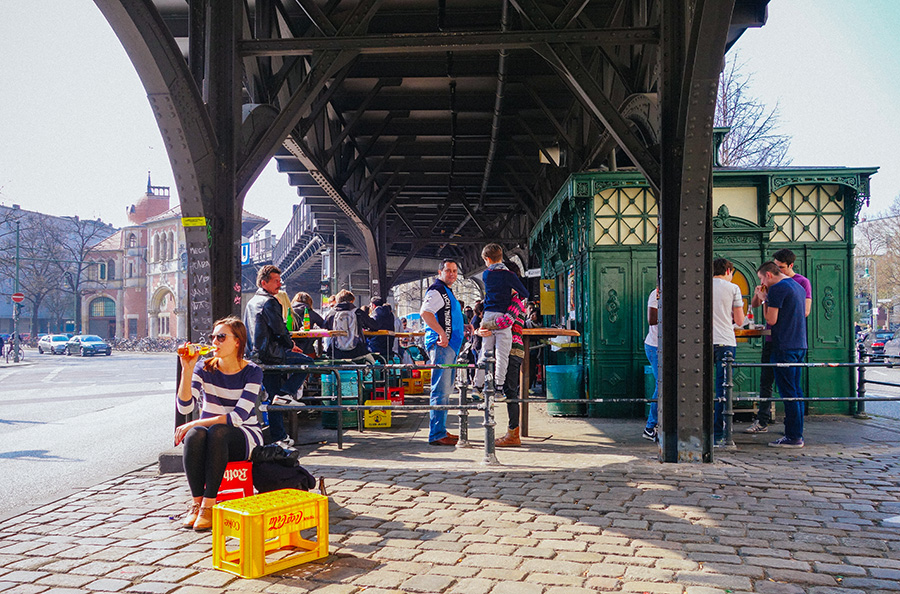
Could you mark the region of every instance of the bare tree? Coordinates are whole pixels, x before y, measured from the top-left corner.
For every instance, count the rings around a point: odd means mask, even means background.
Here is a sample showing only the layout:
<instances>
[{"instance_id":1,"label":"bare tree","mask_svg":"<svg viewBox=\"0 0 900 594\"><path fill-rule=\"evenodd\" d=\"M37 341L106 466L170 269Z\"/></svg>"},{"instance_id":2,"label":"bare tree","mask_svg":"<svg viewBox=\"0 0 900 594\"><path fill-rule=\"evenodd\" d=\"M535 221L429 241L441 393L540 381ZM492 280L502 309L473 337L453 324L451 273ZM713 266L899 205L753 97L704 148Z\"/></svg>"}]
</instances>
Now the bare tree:
<instances>
[{"instance_id":1,"label":"bare tree","mask_svg":"<svg viewBox=\"0 0 900 594\"><path fill-rule=\"evenodd\" d=\"M719 83L715 120L716 127L728 127L732 129L719 147L719 164L726 166L757 167L775 167L791 164L787 155L790 143L790 136L778 133L780 115L777 104L771 109L751 94L751 74L746 71L746 63L741 61L738 53L728 55Z\"/></svg>"},{"instance_id":2,"label":"bare tree","mask_svg":"<svg viewBox=\"0 0 900 594\"><path fill-rule=\"evenodd\" d=\"M897 196L887 210L866 217L856 228L855 237L855 256L857 260L858 287L860 291L868 295L873 301L890 299L893 304L900 303L900 236L896 231L900 222L900 196ZM868 269L869 275L863 274ZM877 284L877 295L874 295Z\"/></svg>"}]
</instances>

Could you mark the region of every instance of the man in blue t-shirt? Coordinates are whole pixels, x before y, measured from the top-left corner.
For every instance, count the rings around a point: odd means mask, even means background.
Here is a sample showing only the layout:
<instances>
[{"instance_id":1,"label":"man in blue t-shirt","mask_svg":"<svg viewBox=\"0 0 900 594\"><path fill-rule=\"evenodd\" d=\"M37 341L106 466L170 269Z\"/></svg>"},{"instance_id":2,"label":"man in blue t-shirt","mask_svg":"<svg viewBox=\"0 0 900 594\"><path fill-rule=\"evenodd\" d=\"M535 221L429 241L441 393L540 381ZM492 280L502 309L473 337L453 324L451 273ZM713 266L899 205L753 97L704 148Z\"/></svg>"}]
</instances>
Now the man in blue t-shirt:
<instances>
[{"instance_id":1,"label":"man in blue t-shirt","mask_svg":"<svg viewBox=\"0 0 900 594\"><path fill-rule=\"evenodd\" d=\"M783 273L775 262L769 261L760 266L757 272L760 281L766 288L766 298L763 302L766 322L771 326L772 346L771 363L801 363L805 358L807 347L805 292L801 285ZM803 403L799 401L787 401L783 403L785 414L785 436L768 444L773 447L803 448ZM781 399L803 398L800 367L775 367L774 372L775 380Z\"/></svg>"}]
</instances>

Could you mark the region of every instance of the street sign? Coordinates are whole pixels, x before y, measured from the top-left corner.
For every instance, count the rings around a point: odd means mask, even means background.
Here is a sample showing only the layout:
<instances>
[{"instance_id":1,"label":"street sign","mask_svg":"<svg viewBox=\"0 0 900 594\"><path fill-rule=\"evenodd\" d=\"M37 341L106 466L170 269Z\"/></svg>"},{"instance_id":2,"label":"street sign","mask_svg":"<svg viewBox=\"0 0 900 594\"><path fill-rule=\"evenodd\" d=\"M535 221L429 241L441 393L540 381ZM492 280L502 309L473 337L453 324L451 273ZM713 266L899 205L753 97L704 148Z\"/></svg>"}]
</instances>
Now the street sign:
<instances>
[{"instance_id":1,"label":"street sign","mask_svg":"<svg viewBox=\"0 0 900 594\"><path fill-rule=\"evenodd\" d=\"M13 302L17 303L20 303L24 301L25 297L24 293L19 292L18 293L14 293L11 297Z\"/></svg>"}]
</instances>

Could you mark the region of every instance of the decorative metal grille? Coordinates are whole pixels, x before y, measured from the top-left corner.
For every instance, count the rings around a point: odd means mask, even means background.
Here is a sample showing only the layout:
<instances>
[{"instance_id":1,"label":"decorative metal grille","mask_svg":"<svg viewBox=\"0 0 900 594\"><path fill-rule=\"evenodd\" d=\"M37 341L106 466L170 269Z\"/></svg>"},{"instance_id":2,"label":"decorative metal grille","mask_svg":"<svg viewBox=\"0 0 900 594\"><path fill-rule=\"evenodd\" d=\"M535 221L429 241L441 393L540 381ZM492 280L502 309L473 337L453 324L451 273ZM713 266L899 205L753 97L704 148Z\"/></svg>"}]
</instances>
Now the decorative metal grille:
<instances>
[{"instance_id":1,"label":"decorative metal grille","mask_svg":"<svg viewBox=\"0 0 900 594\"><path fill-rule=\"evenodd\" d=\"M844 203L840 185L811 184L786 186L773 191L770 195L769 204L770 223L773 227L770 238L771 242L788 242L845 241Z\"/></svg>"},{"instance_id":2,"label":"decorative metal grille","mask_svg":"<svg viewBox=\"0 0 900 594\"><path fill-rule=\"evenodd\" d=\"M657 227L658 219L656 196L647 187L606 188L594 196L594 245L646 245L655 244L657 240Z\"/></svg>"}]
</instances>

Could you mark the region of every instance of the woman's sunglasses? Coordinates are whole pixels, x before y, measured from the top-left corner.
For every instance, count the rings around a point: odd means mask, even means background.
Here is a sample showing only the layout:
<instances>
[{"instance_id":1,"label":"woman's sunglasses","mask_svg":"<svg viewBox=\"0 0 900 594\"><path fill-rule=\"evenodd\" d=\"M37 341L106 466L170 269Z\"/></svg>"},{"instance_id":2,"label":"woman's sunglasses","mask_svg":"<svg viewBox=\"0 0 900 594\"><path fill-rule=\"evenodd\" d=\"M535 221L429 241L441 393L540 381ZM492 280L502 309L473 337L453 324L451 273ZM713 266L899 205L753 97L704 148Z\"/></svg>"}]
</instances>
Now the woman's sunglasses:
<instances>
[{"instance_id":1,"label":"woman's sunglasses","mask_svg":"<svg viewBox=\"0 0 900 594\"><path fill-rule=\"evenodd\" d=\"M225 340L227 336L232 336L232 335L224 333L221 333L217 334L210 334L209 337L210 342L214 342L218 339L220 342Z\"/></svg>"}]
</instances>

